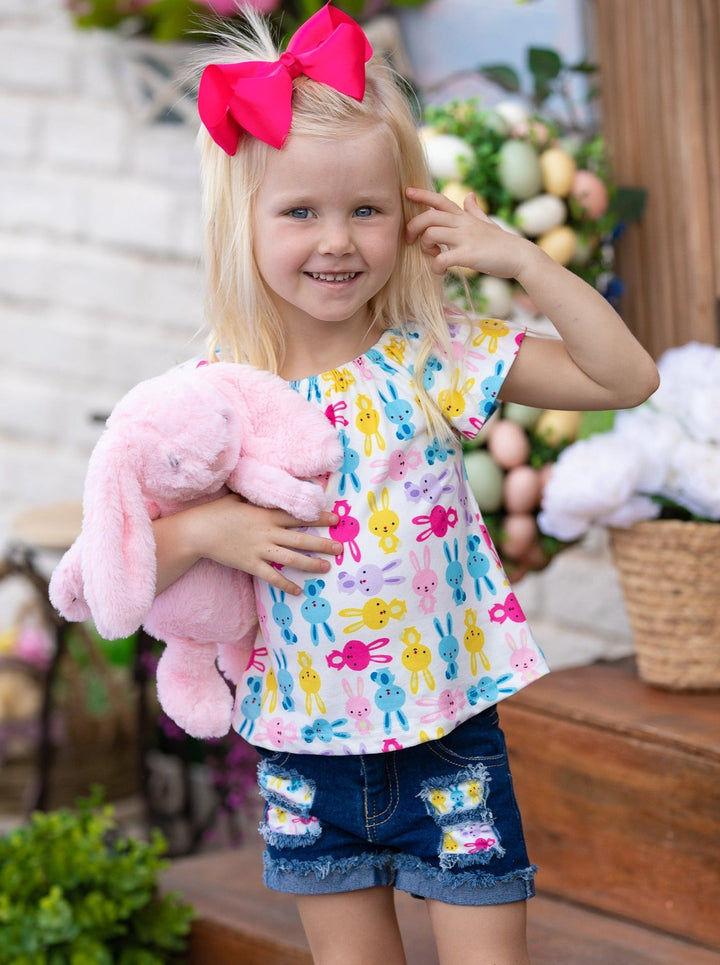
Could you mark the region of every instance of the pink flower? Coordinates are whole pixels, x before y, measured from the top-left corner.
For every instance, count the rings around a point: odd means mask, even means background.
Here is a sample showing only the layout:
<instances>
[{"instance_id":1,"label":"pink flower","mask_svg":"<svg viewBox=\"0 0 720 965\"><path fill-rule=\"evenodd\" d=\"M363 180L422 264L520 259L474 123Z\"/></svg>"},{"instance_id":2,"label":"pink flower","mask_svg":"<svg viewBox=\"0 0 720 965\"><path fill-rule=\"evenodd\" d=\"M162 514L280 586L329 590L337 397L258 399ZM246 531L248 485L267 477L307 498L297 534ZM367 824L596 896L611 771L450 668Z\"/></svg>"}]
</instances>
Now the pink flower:
<instances>
[{"instance_id":1,"label":"pink flower","mask_svg":"<svg viewBox=\"0 0 720 965\"><path fill-rule=\"evenodd\" d=\"M43 668L49 665L54 648L54 640L48 631L43 628L29 625L21 628L15 642L15 648L16 654L19 658L37 666Z\"/></svg>"}]
</instances>

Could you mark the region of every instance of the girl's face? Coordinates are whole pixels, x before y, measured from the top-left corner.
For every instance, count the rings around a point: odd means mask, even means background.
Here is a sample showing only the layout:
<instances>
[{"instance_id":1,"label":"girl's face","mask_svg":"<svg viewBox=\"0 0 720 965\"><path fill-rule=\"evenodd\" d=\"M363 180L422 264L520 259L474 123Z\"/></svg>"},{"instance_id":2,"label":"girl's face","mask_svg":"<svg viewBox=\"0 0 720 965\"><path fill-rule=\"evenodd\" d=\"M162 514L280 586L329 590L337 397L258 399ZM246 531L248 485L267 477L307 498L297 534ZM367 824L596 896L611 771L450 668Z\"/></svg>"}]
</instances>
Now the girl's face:
<instances>
[{"instance_id":1,"label":"girl's face","mask_svg":"<svg viewBox=\"0 0 720 965\"><path fill-rule=\"evenodd\" d=\"M339 136L337 140L292 134L281 150L269 152L265 176L255 199L254 232L254 253L257 265L289 335L294 332L325 331L342 323L351 333L369 326L369 301L386 283L394 270L403 226L401 190L388 136L380 128L356 137Z\"/></svg>"}]
</instances>

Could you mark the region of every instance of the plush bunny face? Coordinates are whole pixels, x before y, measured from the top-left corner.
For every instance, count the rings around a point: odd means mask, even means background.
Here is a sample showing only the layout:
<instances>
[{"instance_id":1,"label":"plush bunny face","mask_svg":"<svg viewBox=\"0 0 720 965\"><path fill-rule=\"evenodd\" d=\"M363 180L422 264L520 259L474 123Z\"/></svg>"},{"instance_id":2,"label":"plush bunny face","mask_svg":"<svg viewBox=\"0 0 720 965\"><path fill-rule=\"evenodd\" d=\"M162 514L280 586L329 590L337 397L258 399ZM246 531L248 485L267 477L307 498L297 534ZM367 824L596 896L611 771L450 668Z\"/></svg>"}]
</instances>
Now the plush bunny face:
<instances>
[{"instance_id":1,"label":"plush bunny face","mask_svg":"<svg viewBox=\"0 0 720 965\"><path fill-rule=\"evenodd\" d=\"M108 421L108 427L126 447L135 475L144 494L150 494L154 502L170 505L207 497L221 490L238 458L242 441L238 416L230 403L218 405L219 392L208 380L189 378L178 372L176 378L164 378L162 404L158 405L156 380L135 386L116 408Z\"/></svg>"},{"instance_id":2,"label":"plush bunny face","mask_svg":"<svg viewBox=\"0 0 720 965\"><path fill-rule=\"evenodd\" d=\"M152 520L232 491L261 506L278 506L302 521L316 520L327 499L321 486L309 480L340 467L344 450L335 429L321 412L275 375L238 364L221 362L181 368L137 385L116 406L90 458L84 491L82 532L53 573L49 593L54 606L70 620L92 618L101 634L110 639L131 634L143 623L148 633L167 643L156 672L161 706L179 725L198 738L222 736L230 727L233 699L215 664L237 681L252 655L257 621L251 576L203 558L156 597L156 550Z\"/></svg>"}]
</instances>

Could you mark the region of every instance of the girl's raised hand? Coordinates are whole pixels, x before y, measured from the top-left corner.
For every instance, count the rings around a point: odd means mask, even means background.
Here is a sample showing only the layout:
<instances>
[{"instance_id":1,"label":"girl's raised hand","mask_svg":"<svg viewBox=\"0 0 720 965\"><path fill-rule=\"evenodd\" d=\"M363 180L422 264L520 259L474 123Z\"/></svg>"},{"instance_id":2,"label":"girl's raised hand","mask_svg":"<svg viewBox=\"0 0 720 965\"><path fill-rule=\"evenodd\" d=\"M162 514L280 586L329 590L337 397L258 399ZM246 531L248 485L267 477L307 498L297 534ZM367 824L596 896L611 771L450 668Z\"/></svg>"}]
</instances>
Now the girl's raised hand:
<instances>
[{"instance_id":1,"label":"girl's raised hand","mask_svg":"<svg viewBox=\"0 0 720 965\"><path fill-rule=\"evenodd\" d=\"M422 205L427 205L427 209L410 220L406 227L406 239L409 244L419 243L422 249L432 260L432 268L435 273L443 275L451 267L462 267L504 278L515 278L520 274L533 253L534 246L526 239L504 230L484 214L473 194L468 194L462 208L443 195L423 189L410 187L405 190L409 199Z\"/></svg>"}]
</instances>

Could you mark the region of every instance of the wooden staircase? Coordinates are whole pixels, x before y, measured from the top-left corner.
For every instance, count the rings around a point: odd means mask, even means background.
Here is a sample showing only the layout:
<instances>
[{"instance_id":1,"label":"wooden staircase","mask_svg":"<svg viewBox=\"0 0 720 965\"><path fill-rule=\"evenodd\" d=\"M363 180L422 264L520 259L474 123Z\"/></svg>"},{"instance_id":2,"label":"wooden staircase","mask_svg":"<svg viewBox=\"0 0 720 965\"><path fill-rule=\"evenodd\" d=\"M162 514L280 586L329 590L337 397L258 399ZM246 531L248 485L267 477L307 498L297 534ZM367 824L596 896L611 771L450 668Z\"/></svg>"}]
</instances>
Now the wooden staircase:
<instances>
[{"instance_id":1,"label":"wooden staircase","mask_svg":"<svg viewBox=\"0 0 720 965\"><path fill-rule=\"evenodd\" d=\"M565 670L548 676L500 706L531 856L540 867L537 897L528 903L529 941L533 965L720 965L720 698L716 695L671 695L646 686L637 679L630 661ZM261 842L252 840L236 851L213 852L176 861L165 875L164 887L182 892L199 913L192 934L192 965L312 965L293 899L265 890L261 882ZM396 901L410 965L438 965L423 903L399 892Z\"/></svg>"}]
</instances>

